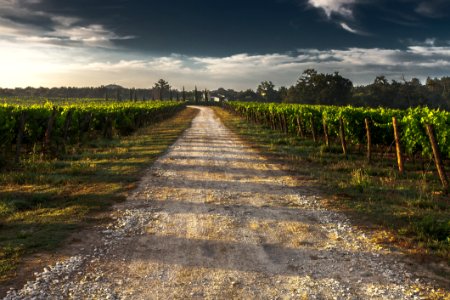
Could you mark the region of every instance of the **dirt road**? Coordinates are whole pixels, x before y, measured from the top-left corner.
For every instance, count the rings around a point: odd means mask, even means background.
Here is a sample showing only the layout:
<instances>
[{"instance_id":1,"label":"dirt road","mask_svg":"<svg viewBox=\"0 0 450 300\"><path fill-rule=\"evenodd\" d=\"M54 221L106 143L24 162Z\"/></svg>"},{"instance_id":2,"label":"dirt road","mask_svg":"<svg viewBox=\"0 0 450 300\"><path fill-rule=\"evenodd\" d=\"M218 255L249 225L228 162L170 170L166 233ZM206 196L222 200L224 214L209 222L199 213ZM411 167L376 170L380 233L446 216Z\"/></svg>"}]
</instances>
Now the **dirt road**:
<instances>
[{"instance_id":1,"label":"dirt road","mask_svg":"<svg viewBox=\"0 0 450 300\"><path fill-rule=\"evenodd\" d=\"M12 291L6 299L21 299L29 297L47 298L155 299L184 299L188 298L227 299L285 299L294 298L323 299L420 299L418 289L427 289L427 284L410 273L396 255L373 244L360 232L352 227L344 216L322 209L318 203L318 193L285 171L282 165L269 162L223 126L211 109L202 107L191 128L148 170L139 187L127 202L116 207L115 222L102 229L95 248L46 269L20 291Z\"/></svg>"}]
</instances>

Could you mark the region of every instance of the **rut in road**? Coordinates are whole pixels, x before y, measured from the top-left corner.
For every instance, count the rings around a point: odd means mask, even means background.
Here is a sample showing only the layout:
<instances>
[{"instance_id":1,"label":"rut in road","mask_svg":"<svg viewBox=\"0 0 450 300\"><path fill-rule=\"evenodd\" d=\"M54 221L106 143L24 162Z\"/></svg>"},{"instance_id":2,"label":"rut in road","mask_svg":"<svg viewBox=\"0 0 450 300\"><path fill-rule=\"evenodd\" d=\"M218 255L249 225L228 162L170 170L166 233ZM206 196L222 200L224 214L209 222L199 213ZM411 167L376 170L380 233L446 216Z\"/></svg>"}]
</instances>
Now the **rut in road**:
<instances>
[{"instance_id":1,"label":"rut in road","mask_svg":"<svg viewBox=\"0 0 450 300\"><path fill-rule=\"evenodd\" d=\"M416 287L427 289L426 285L407 272L402 262L387 250L381 250L360 232L352 227L344 216L321 208L317 201L318 193L312 187L287 173L284 166L267 160L244 143L221 123L210 108L199 107L199 115L193 120L192 127L150 169L128 201L116 207L116 221L103 230L101 243L91 254L79 256L68 262L63 262L39 275L36 282L39 293L29 284L29 289L10 294L9 299L20 298L24 295L37 295L54 298L167 299L203 298L226 299L269 299L306 297L313 299L413 299L419 296Z\"/></svg>"}]
</instances>

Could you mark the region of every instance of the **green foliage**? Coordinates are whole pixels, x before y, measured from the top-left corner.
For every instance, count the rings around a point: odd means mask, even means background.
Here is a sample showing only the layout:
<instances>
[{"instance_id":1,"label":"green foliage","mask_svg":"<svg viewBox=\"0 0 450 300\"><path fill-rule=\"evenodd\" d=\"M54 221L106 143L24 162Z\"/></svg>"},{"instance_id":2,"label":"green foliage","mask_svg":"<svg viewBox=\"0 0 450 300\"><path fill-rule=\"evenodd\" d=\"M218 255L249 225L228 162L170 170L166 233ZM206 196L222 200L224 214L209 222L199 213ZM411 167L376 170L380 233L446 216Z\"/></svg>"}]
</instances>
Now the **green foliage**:
<instances>
[{"instance_id":1,"label":"green foliage","mask_svg":"<svg viewBox=\"0 0 450 300\"><path fill-rule=\"evenodd\" d=\"M161 79L157 82L155 83L154 88L155 89L159 92L158 93L159 100L163 100L165 93L170 91L171 86L170 86L168 82L163 79Z\"/></svg>"},{"instance_id":2,"label":"green foliage","mask_svg":"<svg viewBox=\"0 0 450 300\"><path fill-rule=\"evenodd\" d=\"M388 163L380 164L376 163L368 164L364 155L350 155L348 160L342 159L342 151L337 143L327 147L323 144L313 143L311 139L305 139L292 136L296 128L292 128L289 135L270 129L271 125L266 122L251 123L239 116L216 109L219 116L229 128L233 129L261 151L285 163L301 177L301 186L311 184L324 192L327 206L348 213L354 223L366 228L375 228L384 232L377 240L383 244L395 242L397 246L412 248L418 253L449 259L450 241L450 221L448 196L438 192L440 185L438 178L429 172L422 172L420 167L410 160L405 161L409 172L404 176L399 176L398 172L391 167L395 162L394 156L385 158ZM390 110L380 110L378 115L374 116L378 122L391 120ZM260 117L268 109L262 104L256 105ZM393 125L389 124L376 124L381 133ZM229 102L228 108L249 104ZM244 117L248 114L245 110L238 114ZM249 112L251 121L255 121L254 116ZM307 110L305 105L298 110ZM304 116L304 123L310 123ZM394 239L386 240L387 235ZM317 129L323 125L319 123Z\"/></svg>"},{"instance_id":3,"label":"green foliage","mask_svg":"<svg viewBox=\"0 0 450 300\"><path fill-rule=\"evenodd\" d=\"M425 217L418 223L417 227L417 231L424 236L430 237L438 241L442 241L446 242L450 244L450 220L445 218L441 219L437 219L433 216L430 215Z\"/></svg>"},{"instance_id":4,"label":"green foliage","mask_svg":"<svg viewBox=\"0 0 450 300\"><path fill-rule=\"evenodd\" d=\"M275 85L271 82L273 81L264 81L259 85L258 86L256 92L265 102L281 102L281 97L280 99L279 94L275 89Z\"/></svg>"},{"instance_id":5,"label":"green foliage","mask_svg":"<svg viewBox=\"0 0 450 300\"><path fill-rule=\"evenodd\" d=\"M0 104L0 155L11 151L16 141L22 116L25 116L25 120L22 143L29 149L34 149L43 143L49 120L55 106L57 111L51 136L52 143L57 146L78 142L91 133L96 132L106 137L110 137L112 131L119 135L126 135L141 127L155 122L169 116L183 108L184 104L173 102L152 101L150 102L86 102L75 104L65 104L56 106L51 103L27 105L7 104Z\"/></svg>"},{"instance_id":6,"label":"green foliage","mask_svg":"<svg viewBox=\"0 0 450 300\"><path fill-rule=\"evenodd\" d=\"M48 250L54 250L66 241L70 244L69 235L83 228L109 221L103 218L103 213L116 203L124 200L126 196L136 185L146 168L168 149L185 129L189 127L192 120L197 114L197 110L188 107L170 118L159 121L162 116L155 111L150 117L151 124L138 129L132 135L106 139L96 135L88 143L71 146L69 151L56 159L35 159L31 157L22 160L20 165L0 170L0 283L4 287L8 279L17 275L14 270L26 255Z\"/></svg>"},{"instance_id":7,"label":"green foliage","mask_svg":"<svg viewBox=\"0 0 450 300\"><path fill-rule=\"evenodd\" d=\"M400 126L401 143L408 155L419 153L427 157L431 157L432 151L425 129L425 124L433 124L435 128L438 142L441 152L446 158L450 158L450 112L424 107L411 108L404 110L380 108L367 108L347 106L346 107L317 105L285 104L241 102L228 102L227 107L242 115L256 122L269 126L273 129L279 129L292 134L297 134L301 128L307 134L311 134L313 125L316 133L323 134L323 121L327 123L329 137L335 137L339 136L339 119L342 118L344 122L346 138L350 142L356 145L366 144L365 118L370 119L372 143L376 145L391 145L394 139L392 124L392 117L396 117Z\"/></svg>"},{"instance_id":8,"label":"green foliage","mask_svg":"<svg viewBox=\"0 0 450 300\"><path fill-rule=\"evenodd\" d=\"M367 188L370 186L371 182L370 176L366 173L368 172L360 168L356 169L351 172L351 177L350 182L352 186L353 187L357 189L358 191L363 192L365 188Z\"/></svg>"},{"instance_id":9,"label":"green foliage","mask_svg":"<svg viewBox=\"0 0 450 300\"><path fill-rule=\"evenodd\" d=\"M322 104L335 105L345 103L346 100L351 98L353 85L351 81L343 77L337 72L333 74L327 74L319 73L313 69L308 69L303 72L296 85L291 87L287 95L287 102L310 104Z\"/></svg>"}]
</instances>

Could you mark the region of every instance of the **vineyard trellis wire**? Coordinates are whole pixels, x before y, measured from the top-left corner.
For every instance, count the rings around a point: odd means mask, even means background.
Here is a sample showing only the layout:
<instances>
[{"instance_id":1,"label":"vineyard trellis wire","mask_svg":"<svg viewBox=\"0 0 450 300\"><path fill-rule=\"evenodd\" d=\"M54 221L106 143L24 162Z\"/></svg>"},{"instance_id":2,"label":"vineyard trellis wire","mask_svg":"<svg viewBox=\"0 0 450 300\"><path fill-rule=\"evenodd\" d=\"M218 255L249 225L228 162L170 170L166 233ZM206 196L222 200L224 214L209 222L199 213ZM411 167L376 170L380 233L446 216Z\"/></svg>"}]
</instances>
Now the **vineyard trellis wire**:
<instances>
[{"instance_id":1,"label":"vineyard trellis wire","mask_svg":"<svg viewBox=\"0 0 450 300\"><path fill-rule=\"evenodd\" d=\"M64 151L65 145L79 143L92 134L106 138L112 138L113 134L122 135L127 135L139 128L171 116L176 112L185 107L185 104L179 102L159 101L133 102L86 102L85 103L56 105L50 102L43 104L24 105L10 104L0 104L0 155L5 158L14 154L16 161L25 153L37 148L43 153L50 152L57 154Z\"/></svg>"},{"instance_id":2,"label":"vineyard trellis wire","mask_svg":"<svg viewBox=\"0 0 450 300\"><path fill-rule=\"evenodd\" d=\"M371 151L372 145L386 146L394 144L394 119L398 123L399 131L399 140L404 154L411 156L419 154L426 158L435 158L437 150L445 160L450 158L450 112L424 107L409 108L405 110L381 108L367 108L347 106L343 107L336 106L314 105L267 103L243 102L236 101L225 103L225 108L231 110L252 121L286 133L304 137L308 135L312 137L314 141L318 141L319 134L324 137L326 144L332 136L340 139L345 154L346 143L357 145L371 144L366 147ZM427 132L427 125L432 125L435 136L436 150L432 147L431 138ZM370 151L367 157L371 159Z\"/></svg>"}]
</instances>

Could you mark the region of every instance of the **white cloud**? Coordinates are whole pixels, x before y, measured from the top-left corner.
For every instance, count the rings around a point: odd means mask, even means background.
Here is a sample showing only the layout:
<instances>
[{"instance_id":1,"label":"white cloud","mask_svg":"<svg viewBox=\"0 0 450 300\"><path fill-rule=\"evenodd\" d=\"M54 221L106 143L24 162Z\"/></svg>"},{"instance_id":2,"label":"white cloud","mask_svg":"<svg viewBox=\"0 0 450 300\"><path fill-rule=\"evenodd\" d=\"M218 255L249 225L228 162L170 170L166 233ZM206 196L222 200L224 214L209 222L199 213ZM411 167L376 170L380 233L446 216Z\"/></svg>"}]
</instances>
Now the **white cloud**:
<instances>
[{"instance_id":1,"label":"white cloud","mask_svg":"<svg viewBox=\"0 0 450 300\"><path fill-rule=\"evenodd\" d=\"M350 27L350 26L343 22L341 22L340 25L343 29L351 33L356 34L361 34L363 33L355 29Z\"/></svg>"},{"instance_id":2,"label":"white cloud","mask_svg":"<svg viewBox=\"0 0 450 300\"><path fill-rule=\"evenodd\" d=\"M16 23L10 20L3 18L0 15L0 36L7 37L14 37L20 35L24 35L30 31L30 29L26 26L19 24Z\"/></svg>"},{"instance_id":3,"label":"white cloud","mask_svg":"<svg viewBox=\"0 0 450 300\"><path fill-rule=\"evenodd\" d=\"M440 56L444 56L448 57L449 60L450 58L450 47L446 47L426 46L410 46L409 48L409 52L413 54L420 55L426 57Z\"/></svg>"},{"instance_id":4,"label":"white cloud","mask_svg":"<svg viewBox=\"0 0 450 300\"><path fill-rule=\"evenodd\" d=\"M262 70L269 71L280 70L286 67L286 65L292 65L297 60L292 57L287 55L281 54L255 55L242 54L238 54L232 56L220 58L221 57L192 57L193 62L206 72L213 76L222 78L227 77L234 73L236 77L244 76L248 76L249 73L254 74L259 74ZM245 70L245 74L241 73L241 70Z\"/></svg>"},{"instance_id":5,"label":"white cloud","mask_svg":"<svg viewBox=\"0 0 450 300\"><path fill-rule=\"evenodd\" d=\"M369 65L388 66L394 66L396 65L401 66L404 62L407 55L405 51L396 49L368 48L351 48L344 50L332 50L333 53L343 64L351 66L365 66Z\"/></svg>"},{"instance_id":6,"label":"white cloud","mask_svg":"<svg viewBox=\"0 0 450 300\"><path fill-rule=\"evenodd\" d=\"M429 46L434 46L436 43L436 38L427 38L424 43Z\"/></svg>"},{"instance_id":7,"label":"white cloud","mask_svg":"<svg viewBox=\"0 0 450 300\"><path fill-rule=\"evenodd\" d=\"M147 72L147 71L158 72L173 72L184 73L193 71L191 68L184 64L187 62L180 57L176 55L165 57L157 57L145 59L127 60L120 60L117 62L108 61L106 62L91 62L84 65L80 65L75 68L82 69L87 71L112 72L142 71Z\"/></svg>"},{"instance_id":8,"label":"white cloud","mask_svg":"<svg viewBox=\"0 0 450 300\"><path fill-rule=\"evenodd\" d=\"M308 0L308 3L312 6L316 8L321 9L324 11L328 18L331 18L332 14L335 14L340 15L346 17L352 17L353 13L351 9L351 5L355 4L356 0Z\"/></svg>"},{"instance_id":9,"label":"white cloud","mask_svg":"<svg viewBox=\"0 0 450 300\"><path fill-rule=\"evenodd\" d=\"M448 15L449 11L450 5L448 0L428 0L424 1L421 1L417 6L415 10L417 13L423 15L427 17L436 18L444 17L444 16Z\"/></svg>"},{"instance_id":10,"label":"white cloud","mask_svg":"<svg viewBox=\"0 0 450 300\"><path fill-rule=\"evenodd\" d=\"M26 4L35 4L40 2L40 0L0 0L0 37L18 40L24 42L42 43L47 44L51 43L59 45L76 46L112 47L112 41L117 40L130 39L135 38L132 36L121 36L99 24L84 24L80 18L70 17L29 9ZM41 21L37 23L44 23L48 26L29 25L25 20L36 20L37 18Z\"/></svg>"},{"instance_id":11,"label":"white cloud","mask_svg":"<svg viewBox=\"0 0 450 300\"><path fill-rule=\"evenodd\" d=\"M65 27L69 27L80 21L80 19L78 18L73 17L57 16L51 16L51 20L52 20L56 23L61 25Z\"/></svg>"},{"instance_id":12,"label":"white cloud","mask_svg":"<svg viewBox=\"0 0 450 300\"><path fill-rule=\"evenodd\" d=\"M321 72L331 73L337 71L357 84L372 82L375 76L382 74L394 79L401 79L402 75L421 78L447 75L450 64L450 46L439 47L423 44L411 46L405 49L355 48L322 50L314 49L300 49L289 54L277 53L261 55L253 55L244 53L223 57L204 57L180 55L158 56L146 56L141 54L120 52L106 48L73 47L59 46L55 41L56 37L46 37L32 36L21 40L0 40L0 64L2 68L0 75L0 85L4 87L27 86L96 86L113 83L131 87L149 87L160 78L164 78L176 87L192 88L196 85L200 88L216 88L220 86L238 89L255 88L262 80L272 80L277 86L294 84L302 72L308 68L314 68ZM71 34L82 39L89 39L90 33L80 32ZM95 31L102 31L100 27L91 29Z\"/></svg>"},{"instance_id":13,"label":"white cloud","mask_svg":"<svg viewBox=\"0 0 450 300\"><path fill-rule=\"evenodd\" d=\"M357 2L357 0L308 0L308 4L314 8L322 10L330 21L331 20L339 25L339 27L348 32L359 35L367 35L366 33L357 29L352 26L350 26L347 22L339 21L344 19L348 21L352 20L354 23L353 16L353 7Z\"/></svg>"},{"instance_id":14,"label":"white cloud","mask_svg":"<svg viewBox=\"0 0 450 300\"><path fill-rule=\"evenodd\" d=\"M23 4L38 3L40 0L0 0L0 65L3 69L0 73L0 85L9 87L22 86L60 86L64 85L87 86L95 86L114 82L126 86L148 87L159 78L166 78L175 87L185 86L190 88L196 85L200 88L214 88L222 86L238 89L253 88L262 80L272 80L278 85L292 85L304 69L310 68L329 73L338 71L358 84L371 82L376 75L384 74L392 78L400 78L402 74L419 77L448 75L448 68L450 64L450 46L436 46L436 40L431 38L404 49L356 48L323 50L313 49L300 49L290 54L276 53L261 55L252 55L244 53L223 57L205 57L178 55L161 56L161 57L111 51L114 40L129 39L133 36L121 36L99 24L84 24L82 19L30 10ZM323 10L330 19L334 15L346 20L338 23L342 29L355 34L365 34L347 23L352 16L352 7L358 0L309 0L310 6ZM50 27L30 26L16 20L32 20L37 18L46 20Z\"/></svg>"},{"instance_id":15,"label":"white cloud","mask_svg":"<svg viewBox=\"0 0 450 300\"><path fill-rule=\"evenodd\" d=\"M84 45L101 46L112 46L111 41L116 40L120 40L131 39L135 36L120 36L115 33L105 29L103 25L93 24L86 26L55 26L54 30L48 33L48 36L55 38L62 42L67 41L84 44Z\"/></svg>"}]
</instances>

